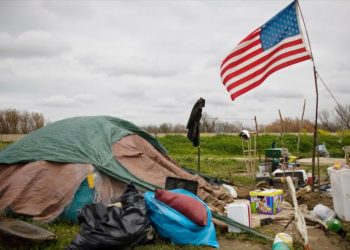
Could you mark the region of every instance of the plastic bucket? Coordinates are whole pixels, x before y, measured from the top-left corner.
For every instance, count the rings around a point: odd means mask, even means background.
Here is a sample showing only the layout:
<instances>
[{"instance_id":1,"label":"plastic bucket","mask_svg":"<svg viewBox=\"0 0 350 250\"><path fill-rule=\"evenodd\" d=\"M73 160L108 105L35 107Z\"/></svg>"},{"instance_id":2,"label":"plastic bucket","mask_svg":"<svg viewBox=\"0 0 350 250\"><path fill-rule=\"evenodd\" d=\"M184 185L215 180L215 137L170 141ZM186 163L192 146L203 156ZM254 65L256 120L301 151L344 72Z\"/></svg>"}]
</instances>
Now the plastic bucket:
<instances>
[{"instance_id":1,"label":"plastic bucket","mask_svg":"<svg viewBox=\"0 0 350 250\"><path fill-rule=\"evenodd\" d=\"M289 250L293 249L293 239L289 234L285 233L279 233L277 234L276 235L272 246L272 250Z\"/></svg>"},{"instance_id":2,"label":"plastic bucket","mask_svg":"<svg viewBox=\"0 0 350 250\"><path fill-rule=\"evenodd\" d=\"M330 177L331 183L331 193L333 200L334 209L337 216L340 220L350 221L350 184L349 186L350 180L350 169L344 168L339 169L335 170L332 166L328 168L328 173Z\"/></svg>"},{"instance_id":3,"label":"plastic bucket","mask_svg":"<svg viewBox=\"0 0 350 250\"><path fill-rule=\"evenodd\" d=\"M251 226L251 213L250 202L247 200L235 200L235 202L227 205L226 207L227 213L227 217L233 220L245 225L249 227ZM233 232L238 233L242 232L242 230L236 227L228 225L228 232Z\"/></svg>"}]
</instances>

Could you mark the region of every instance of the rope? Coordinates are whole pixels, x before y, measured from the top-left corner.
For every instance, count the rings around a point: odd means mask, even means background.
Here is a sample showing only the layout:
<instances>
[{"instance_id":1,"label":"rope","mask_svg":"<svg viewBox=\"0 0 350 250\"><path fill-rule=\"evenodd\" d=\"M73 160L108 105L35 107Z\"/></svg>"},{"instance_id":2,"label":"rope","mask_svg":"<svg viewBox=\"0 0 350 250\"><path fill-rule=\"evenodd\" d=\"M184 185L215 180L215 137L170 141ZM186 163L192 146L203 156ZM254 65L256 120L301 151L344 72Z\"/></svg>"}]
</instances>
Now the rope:
<instances>
[{"instance_id":1,"label":"rope","mask_svg":"<svg viewBox=\"0 0 350 250\"><path fill-rule=\"evenodd\" d=\"M331 96L338 106L341 106L335 97L325 83L321 77L319 73L318 72L318 77L328 92Z\"/></svg>"}]
</instances>

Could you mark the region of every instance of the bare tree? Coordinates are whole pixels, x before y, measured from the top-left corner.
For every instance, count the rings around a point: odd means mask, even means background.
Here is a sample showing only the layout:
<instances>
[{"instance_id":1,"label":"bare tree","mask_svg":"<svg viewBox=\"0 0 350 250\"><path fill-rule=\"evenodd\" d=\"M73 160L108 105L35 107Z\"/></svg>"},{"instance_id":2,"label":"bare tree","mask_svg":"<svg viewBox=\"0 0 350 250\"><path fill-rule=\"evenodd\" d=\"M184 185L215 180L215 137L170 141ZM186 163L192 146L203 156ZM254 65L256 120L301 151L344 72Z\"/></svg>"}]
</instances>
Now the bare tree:
<instances>
[{"instance_id":1,"label":"bare tree","mask_svg":"<svg viewBox=\"0 0 350 250\"><path fill-rule=\"evenodd\" d=\"M323 110L319 112L319 119L321 124L321 128L326 130L331 131L333 132L337 130L337 126L331 116L329 111L327 110Z\"/></svg>"},{"instance_id":2,"label":"bare tree","mask_svg":"<svg viewBox=\"0 0 350 250\"><path fill-rule=\"evenodd\" d=\"M19 130L18 132L22 134L26 134L30 132L31 130L31 116L29 112L27 111L23 111L20 117Z\"/></svg>"},{"instance_id":3,"label":"bare tree","mask_svg":"<svg viewBox=\"0 0 350 250\"><path fill-rule=\"evenodd\" d=\"M19 123L20 119L20 115L19 111L18 111L14 109L10 109L6 112L4 113L4 117L7 124L8 132L6 132L10 134L14 134L18 133Z\"/></svg>"},{"instance_id":4,"label":"bare tree","mask_svg":"<svg viewBox=\"0 0 350 250\"><path fill-rule=\"evenodd\" d=\"M335 122L340 125L342 129L350 129L350 105L338 105L335 109Z\"/></svg>"},{"instance_id":5,"label":"bare tree","mask_svg":"<svg viewBox=\"0 0 350 250\"><path fill-rule=\"evenodd\" d=\"M44 126L44 117L42 113L32 112L31 114L33 122L35 129L38 129Z\"/></svg>"},{"instance_id":6,"label":"bare tree","mask_svg":"<svg viewBox=\"0 0 350 250\"><path fill-rule=\"evenodd\" d=\"M15 109L8 109L4 110L0 110L0 134L13 134L28 133L40 128L44 126L44 118L43 114L35 112L30 113L26 111L21 112Z\"/></svg>"},{"instance_id":7,"label":"bare tree","mask_svg":"<svg viewBox=\"0 0 350 250\"><path fill-rule=\"evenodd\" d=\"M168 123L162 123L159 127L158 132L163 133L168 133L172 132L172 124Z\"/></svg>"},{"instance_id":8,"label":"bare tree","mask_svg":"<svg viewBox=\"0 0 350 250\"><path fill-rule=\"evenodd\" d=\"M186 126L182 124L177 124L173 126L173 132L176 133L186 133L187 131Z\"/></svg>"},{"instance_id":9,"label":"bare tree","mask_svg":"<svg viewBox=\"0 0 350 250\"><path fill-rule=\"evenodd\" d=\"M219 119L215 117L211 117L208 113L204 112L203 112L201 120L203 129L204 129L204 132L211 133L215 131L215 127L216 123L218 120Z\"/></svg>"}]
</instances>

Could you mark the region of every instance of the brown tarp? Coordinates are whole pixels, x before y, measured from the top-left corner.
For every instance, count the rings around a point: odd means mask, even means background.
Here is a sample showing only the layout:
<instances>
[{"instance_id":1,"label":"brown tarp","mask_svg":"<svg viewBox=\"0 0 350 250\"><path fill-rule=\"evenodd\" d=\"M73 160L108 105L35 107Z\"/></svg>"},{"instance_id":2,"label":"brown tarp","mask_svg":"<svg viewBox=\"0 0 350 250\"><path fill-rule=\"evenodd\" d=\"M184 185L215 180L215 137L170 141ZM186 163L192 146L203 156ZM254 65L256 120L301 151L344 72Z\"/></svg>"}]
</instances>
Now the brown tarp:
<instances>
[{"instance_id":1,"label":"brown tarp","mask_svg":"<svg viewBox=\"0 0 350 250\"><path fill-rule=\"evenodd\" d=\"M70 164L56 163L44 161L37 161L32 163L8 165L0 165L0 211L4 210L8 208L15 213L32 216L34 220L43 221L50 221L56 218L73 199L75 193L84 179L86 178L89 173L94 173L95 177L95 202L101 202L108 205L115 198L120 196L126 188L126 184L98 172L94 172L94 167L89 164Z\"/></svg>"},{"instance_id":2,"label":"brown tarp","mask_svg":"<svg viewBox=\"0 0 350 250\"><path fill-rule=\"evenodd\" d=\"M193 175L187 172L177 165L172 159L156 150L155 148L144 139L136 135L130 135L124 137L112 146L112 151L116 160L120 162L125 167L135 176L142 180L157 186L165 188L166 176L198 181L199 184L198 189L198 196L208 204L212 208L223 212L225 204L233 202L233 197L224 189L220 186L214 186L209 184L201 177L197 175Z\"/></svg>"},{"instance_id":3,"label":"brown tarp","mask_svg":"<svg viewBox=\"0 0 350 250\"><path fill-rule=\"evenodd\" d=\"M37 220L48 221L58 216L63 210L72 200L77 189L88 173L92 170L92 166L87 164L69 164L55 163L43 161L37 161L30 163L24 164L4 165L0 165L0 211L9 208L16 213L31 216Z\"/></svg>"}]
</instances>

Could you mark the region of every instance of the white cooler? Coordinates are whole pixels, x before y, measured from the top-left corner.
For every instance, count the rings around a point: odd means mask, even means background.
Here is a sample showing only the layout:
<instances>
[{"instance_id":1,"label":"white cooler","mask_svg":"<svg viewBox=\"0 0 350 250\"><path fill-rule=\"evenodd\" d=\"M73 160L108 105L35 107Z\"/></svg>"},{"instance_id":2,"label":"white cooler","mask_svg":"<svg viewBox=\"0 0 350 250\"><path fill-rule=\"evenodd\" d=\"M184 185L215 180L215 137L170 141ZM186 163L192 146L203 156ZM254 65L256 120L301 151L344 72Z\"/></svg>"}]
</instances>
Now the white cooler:
<instances>
[{"instance_id":1,"label":"white cooler","mask_svg":"<svg viewBox=\"0 0 350 250\"><path fill-rule=\"evenodd\" d=\"M249 200L235 200L235 202L227 205L226 207L227 213L227 217L233 220L245 225L249 227L251 226L251 213L250 204ZM234 232L238 233L242 232L242 230L234 226L229 225L228 228L228 232Z\"/></svg>"},{"instance_id":2,"label":"white cooler","mask_svg":"<svg viewBox=\"0 0 350 250\"><path fill-rule=\"evenodd\" d=\"M330 177L331 185L331 194L333 198L333 203L335 212L338 218L346 221L350 221L350 169L343 168L338 170L333 169L333 167L328 167L328 173Z\"/></svg>"}]
</instances>

